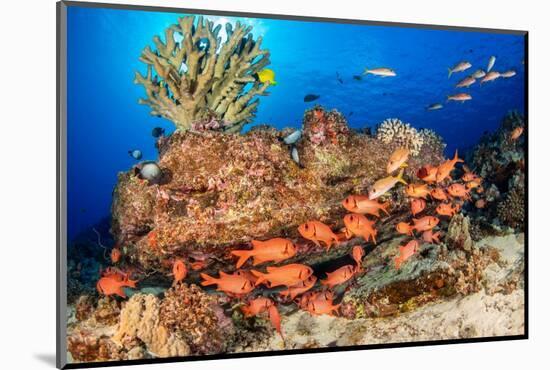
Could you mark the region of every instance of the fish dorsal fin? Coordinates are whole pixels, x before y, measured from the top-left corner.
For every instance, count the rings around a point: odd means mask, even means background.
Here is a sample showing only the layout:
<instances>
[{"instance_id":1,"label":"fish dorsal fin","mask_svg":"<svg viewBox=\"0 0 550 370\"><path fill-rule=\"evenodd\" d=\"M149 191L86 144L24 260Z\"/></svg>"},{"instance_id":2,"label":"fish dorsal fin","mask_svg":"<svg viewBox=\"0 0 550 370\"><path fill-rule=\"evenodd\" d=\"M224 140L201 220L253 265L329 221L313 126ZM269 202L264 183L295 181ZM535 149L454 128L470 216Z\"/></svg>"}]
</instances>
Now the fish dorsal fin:
<instances>
[{"instance_id":1,"label":"fish dorsal fin","mask_svg":"<svg viewBox=\"0 0 550 370\"><path fill-rule=\"evenodd\" d=\"M265 246L265 242L257 240L252 240L251 243L254 249L260 249Z\"/></svg>"}]
</instances>

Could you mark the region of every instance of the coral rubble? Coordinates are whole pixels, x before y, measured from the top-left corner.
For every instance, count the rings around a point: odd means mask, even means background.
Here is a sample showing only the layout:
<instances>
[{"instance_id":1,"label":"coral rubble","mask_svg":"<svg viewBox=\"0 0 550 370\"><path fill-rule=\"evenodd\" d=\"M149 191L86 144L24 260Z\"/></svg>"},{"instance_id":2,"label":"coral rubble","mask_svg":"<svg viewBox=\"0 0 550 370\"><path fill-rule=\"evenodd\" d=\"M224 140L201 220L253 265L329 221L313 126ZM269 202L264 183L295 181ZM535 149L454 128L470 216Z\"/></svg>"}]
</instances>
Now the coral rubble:
<instances>
[{"instance_id":1,"label":"coral rubble","mask_svg":"<svg viewBox=\"0 0 550 370\"><path fill-rule=\"evenodd\" d=\"M148 97L139 102L150 106L152 115L161 116L173 122L180 131L190 130L194 122L207 119L213 115L223 124L222 128L227 131L238 132L244 124L250 122L260 102L254 97L264 94L269 84L258 82L254 75L269 64L269 51L261 49L262 37L254 39L251 32L252 27L237 22L234 29L230 22L226 24L227 41L221 42L221 25L214 26L214 22L201 17L187 16L178 19L178 23L166 28L164 42L157 35L153 40L157 50L145 47L139 60L148 65L146 75L136 72L135 83L142 84Z\"/></svg>"}]
</instances>

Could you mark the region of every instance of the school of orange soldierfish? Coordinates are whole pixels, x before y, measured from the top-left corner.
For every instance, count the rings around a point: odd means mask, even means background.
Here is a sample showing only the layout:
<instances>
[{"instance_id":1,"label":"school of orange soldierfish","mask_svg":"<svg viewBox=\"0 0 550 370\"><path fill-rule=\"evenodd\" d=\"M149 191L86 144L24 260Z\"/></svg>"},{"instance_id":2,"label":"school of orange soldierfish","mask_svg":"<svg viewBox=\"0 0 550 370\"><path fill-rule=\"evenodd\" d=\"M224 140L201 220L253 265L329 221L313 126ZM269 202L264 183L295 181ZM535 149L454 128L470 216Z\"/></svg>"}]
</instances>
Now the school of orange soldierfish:
<instances>
[{"instance_id":1,"label":"school of orange soldierfish","mask_svg":"<svg viewBox=\"0 0 550 370\"><path fill-rule=\"evenodd\" d=\"M436 165L427 165L419 169L416 174L422 183L408 183L402 178L410 153L407 148L397 148L389 158L385 177L375 182L366 195L358 194L349 195L340 203L349 213L343 217L344 228L335 233L329 225L317 220L311 220L299 225L298 232L303 238L328 251L354 238L359 238L376 245L377 230L376 223L379 219L390 216L390 202L380 202L377 198L383 198L401 182L403 191L410 203L410 221L395 222L395 231L411 239L400 245L392 267L399 270L411 258L416 255L423 243L439 243L442 230L437 231L442 217L451 217L460 210L465 201L471 200L470 191L483 192L482 179L466 167L462 167L463 175L454 181L452 175L461 160L456 152L454 157ZM237 259L235 273L220 272L217 278L201 273L203 286L215 285L217 290L232 298L241 300L241 310L246 317L267 314L274 327L282 336L280 317L276 302L292 303L313 315L333 315L338 313L339 305L334 303L334 288L352 281L359 275L365 273L362 267L362 261L365 255L364 247L360 245L353 246L350 255L355 263L342 266L331 272L326 272L326 278L319 280L311 267L304 264L294 263L266 267L265 271L241 269L251 258L252 267L268 263L281 263L298 255L295 242L285 238L274 238L266 241L252 240L250 249L230 251ZM111 268L103 273L96 286L101 294L125 296L123 287L135 287L135 281L130 280L127 273ZM184 281L187 275L187 262L180 258L171 261L174 285ZM265 291L253 296L253 292L262 285L270 289L277 288L278 299L265 296ZM117 263L121 257L119 248L112 257L112 262ZM206 266L190 264L192 270L200 270ZM476 208L485 206L480 200L475 202ZM427 209L433 209L435 214L427 214ZM320 287L315 291L318 280ZM155 241L154 235L148 238ZM431 203L436 207L427 207Z\"/></svg>"}]
</instances>

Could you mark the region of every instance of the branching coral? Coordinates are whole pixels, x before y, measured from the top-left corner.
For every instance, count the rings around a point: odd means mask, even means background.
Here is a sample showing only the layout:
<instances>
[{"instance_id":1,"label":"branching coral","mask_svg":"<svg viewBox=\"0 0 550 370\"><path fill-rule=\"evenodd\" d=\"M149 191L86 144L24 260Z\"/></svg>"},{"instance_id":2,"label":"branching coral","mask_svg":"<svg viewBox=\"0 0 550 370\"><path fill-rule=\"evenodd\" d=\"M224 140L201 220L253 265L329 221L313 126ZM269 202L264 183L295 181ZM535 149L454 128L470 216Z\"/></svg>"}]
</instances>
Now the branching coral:
<instances>
[{"instance_id":1,"label":"branching coral","mask_svg":"<svg viewBox=\"0 0 550 370\"><path fill-rule=\"evenodd\" d=\"M268 84L260 84L253 75L269 64L269 51L260 49L262 38L253 39L250 27L237 22L234 29L230 23L226 23L227 40L222 44L220 33L221 25L214 27L214 22L198 17L197 23L194 15L179 18L178 23L165 30L165 43L157 35L153 40L157 50L146 47L139 59L147 65L147 74L136 73L135 82L144 86L147 95L147 99L141 99L139 103L151 106L151 115L161 116L172 121L178 129L184 131L190 129L193 122L215 114L218 120L229 123L224 130L238 133L244 124L250 122L257 108L258 100L253 100L255 96L264 94Z\"/></svg>"},{"instance_id":2,"label":"branching coral","mask_svg":"<svg viewBox=\"0 0 550 370\"><path fill-rule=\"evenodd\" d=\"M405 147L410 150L412 155L418 155L424 143L424 135L422 135L408 123L404 123L400 120L396 118L385 119L378 127L376 134L377 139L381 141L385 144L389 144L394 143L398 146Z\"/></svg>"},{"instance_id":3,"label":"branching coral","mask_svg":"<svg viewBox=\"0 0 550 370\"><path fill-rule=\"evenodd\" d=\"M180 284L167 291L160 307L160 323L172 331L176 332L181 336L189 343L192 348L194 353L205 354L219 353L225 350L230 338L233 328L232 322L224 315L222 310L212 296L205 293L195 285Z\"/></svg>"}]
</instances>

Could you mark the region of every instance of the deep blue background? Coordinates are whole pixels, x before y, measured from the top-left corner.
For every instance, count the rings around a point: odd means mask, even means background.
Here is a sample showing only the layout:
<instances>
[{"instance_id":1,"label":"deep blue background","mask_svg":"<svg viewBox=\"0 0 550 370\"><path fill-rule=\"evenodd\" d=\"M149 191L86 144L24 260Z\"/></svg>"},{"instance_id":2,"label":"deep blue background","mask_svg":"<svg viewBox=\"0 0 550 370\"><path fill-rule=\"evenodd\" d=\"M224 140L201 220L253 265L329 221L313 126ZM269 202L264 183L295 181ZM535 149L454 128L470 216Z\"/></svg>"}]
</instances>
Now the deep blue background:
<instances>
[{"instance_id":1,"label":"deep blue background","mask_svg":"<svg viewBox=\"0 0 550 370\"><path fill-rule=\"evenodd\" d=\"M508 111L514 109L524 112L524 41L522 36L453 31L424 30L407 28L258 19L242 19L254 26L253 33L264 37L263 47L271 51L271 68L275 71L278 85L270 88L271 96L262 97L255 123L267 123L277 127L300 126L304 110L318 103L330 109L335 108L346 114L352 127L374 126L389 117L396 117L418 128L432 128L448 142L448 152L474 145L484 131L495 129ZM117 172L127 170L136 162L126 153L135 147L143 151L144 159L156 159L151 129L160 125L170 131L174 128L169 121L149 116L149 106L137 105L137 99L144 96L143 87L133 84L134 71L146 71L138 59L142 49L152 43L153 35L164 35L164 29L175 22L180 14L68 7L68 216L69 238L108 215ZM426 105L444 101L447 95L459 92L453 85L477 68L486 68L490 55L498 56L494 70L503 71L512 68L519 72L515 77L461 90L471 93L473 100L463 104L451 102L440 111L425 111ZM393 68L398 76L391 78L366 76L361 82L351 78L366 68L383 67ZM447 68L462 60L468 60L474 65L469 71L447 78ZM309 93L321 95L320 99L312 103L303 103L303 96ZM222 23L236 20L228 17L210 17ZM341 85L336 78L337 71L345 82Z\"/></svg>"}]
</instances>

